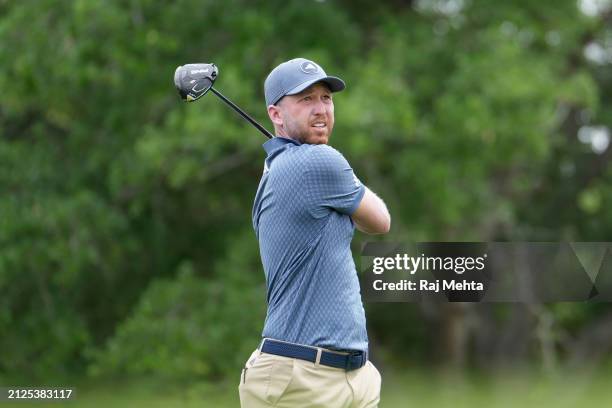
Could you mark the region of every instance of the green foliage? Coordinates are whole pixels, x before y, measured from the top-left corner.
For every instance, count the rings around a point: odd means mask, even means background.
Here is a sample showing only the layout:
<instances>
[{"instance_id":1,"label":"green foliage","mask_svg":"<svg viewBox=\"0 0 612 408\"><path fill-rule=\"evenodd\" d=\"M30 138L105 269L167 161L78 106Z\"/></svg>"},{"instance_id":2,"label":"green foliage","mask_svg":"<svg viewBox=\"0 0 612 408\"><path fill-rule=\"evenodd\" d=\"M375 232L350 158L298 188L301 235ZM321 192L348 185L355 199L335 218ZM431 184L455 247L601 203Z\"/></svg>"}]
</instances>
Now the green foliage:
<instances>
[{"instance_id":1,"label":"green foliage","mask_svg":"<svg viewBox=\"0 0 612 408\"><path fill-rule=\"evenodd\" d=\"M4 159L13 161L14 165L9 172L0 173L4 185L9 187L11 194L0 201L0 248L0 334L0 348L12 351L0 363L0 371L15 372L31 375L49 371L68 372L78 366L82 350L96 336L103 335L110 330L110 324L121 312L123 295L116 296L118 304L107 305L108 297L125 278L120 275L120 265L130 256L134 243L125 218L116 209L112 208L93 191L85 190L63 193L53 186L51 151L44 155L37 147L28 150L23 143L2 143L0 151ZM37 160L40 165L32 166L23 157ZM35 196L30 191L39 191Z\"/></svg>"},{"instance_id":2,"label":"green foliage","mask_svg":"<svg viewBox=\"0 0 612 408\"><path fill-rule=\"evenodd\" d=\"M215 276L206 278L196 275L193 264L187 261L179 265L175 279L154 279L143 293L130 316L121 324L102 352L93 352L96 363L89 368L93 374L152 374L164 377L185 379L220 378L234 374L257 344L256 340L261 330L261 323L265 315L263 296L265 290L258 275L253 274L253 264L257 262L256 254L244 247L245 239L232 243L232 251L228 258L218 264Z\"/></svg>"},{"instance_id":3,"label":"green foliage","mask_svg":"<svg viewBox=\"0 0 612 408\"><path fill-rule=\"evenodd\" d=\"M522 0L504 2L429 0L409 2L319 1L223 2L186 0L172 1L42 1L0 2L0 90L0 350L9 350L9 358L0 359L0 374L48 375L59 372L81 372L92 363L92 371L140 373L217 378L239 366L258 339L265 307L265 289L250 217L251 205L263 165L262 136L211 95L194 104L181 104L171 82L175 66L190 62L214 62L221 68L217 87L266 125L262 80L275 64L297 55L312 58L347 81L347 90L334 96L337 124L330 143L345 154L361 179L383 197L392 211L392 240L608 240L612 230L610 149L599 155L575 137L580 126L612 124L610 65L585 59L584 48L592 41L605 44L610 33L602 16L586 17L572 0L535 2ZM392 318L372 307L372 334L386 346L401 350L404 342L419 345L409 356L429 348L431 334L421 324L420 310ZM551 308L560 325L574 332L604 313L598 308L569 308ZM393 340L384 333L399 333Z\"/></svg>"}]
</instances>

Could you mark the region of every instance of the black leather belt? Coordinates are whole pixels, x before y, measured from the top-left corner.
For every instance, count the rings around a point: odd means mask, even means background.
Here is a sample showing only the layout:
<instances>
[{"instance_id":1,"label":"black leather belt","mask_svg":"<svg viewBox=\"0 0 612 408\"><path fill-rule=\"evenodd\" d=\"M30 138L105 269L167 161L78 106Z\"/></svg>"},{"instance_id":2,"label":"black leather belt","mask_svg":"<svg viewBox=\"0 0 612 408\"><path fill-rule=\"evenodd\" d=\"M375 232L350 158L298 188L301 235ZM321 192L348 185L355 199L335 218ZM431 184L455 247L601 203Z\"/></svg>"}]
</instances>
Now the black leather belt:
<instances>
[{"instance_id":1,"label":"black leather belt","mask_svg":"<svg viewBox=\"0 0 612 408\"><path fill-rule=\"evenodd\" d=\"M319 348L269 339L264 339L260 349L261 352L280 356L295 358L313 362L317 362L317 356L320 352L319 363L323 365L342 369L349 371L363 367L367 361L367 353L360 351L354 351L338 352L330 351Z\"/></svg>"}]
</instances>

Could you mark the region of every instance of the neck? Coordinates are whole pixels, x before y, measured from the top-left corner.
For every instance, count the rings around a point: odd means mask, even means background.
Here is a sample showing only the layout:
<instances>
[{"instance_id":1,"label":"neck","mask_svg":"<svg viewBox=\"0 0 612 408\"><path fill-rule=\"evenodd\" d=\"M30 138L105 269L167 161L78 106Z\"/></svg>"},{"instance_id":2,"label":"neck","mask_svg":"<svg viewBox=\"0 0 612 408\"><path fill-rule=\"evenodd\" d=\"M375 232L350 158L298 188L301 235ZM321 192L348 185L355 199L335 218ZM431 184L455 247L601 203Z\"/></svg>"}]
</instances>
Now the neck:
<instances>
[{"instance_id":1,"label":"neck","mask_svg":"<svg viewBox=\"0 0 612 408\"><path fill-rule=\"evenodd\" d=\"M275 125L275 135L277 136L286 138L291 139L293 140L294 138L287 134L287 133L283 127L276 127Z\"/></svg>"}]
</instances>

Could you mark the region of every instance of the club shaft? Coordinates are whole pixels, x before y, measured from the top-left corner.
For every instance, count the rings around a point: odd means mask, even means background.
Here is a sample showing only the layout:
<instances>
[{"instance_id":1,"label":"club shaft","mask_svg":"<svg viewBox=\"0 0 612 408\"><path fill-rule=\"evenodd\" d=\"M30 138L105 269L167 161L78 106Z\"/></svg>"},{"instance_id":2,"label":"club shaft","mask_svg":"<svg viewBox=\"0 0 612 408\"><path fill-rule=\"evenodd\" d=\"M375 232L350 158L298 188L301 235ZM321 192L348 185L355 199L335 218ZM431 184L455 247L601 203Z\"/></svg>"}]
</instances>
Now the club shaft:
<instances>
[{"instance_id":1,"label":"club shaft","mask_svg":"<svg viewBox=\"0 0 612 408\"><path fill-rule=\"evenodd\" d=\"M227 98L213 87L211 87L210 90L232 108L245 119L248 121L267 137L271 139L271 138L275 137L269 131L252 118L245 112L239 107Z\"/></svg>"}]
</instances>

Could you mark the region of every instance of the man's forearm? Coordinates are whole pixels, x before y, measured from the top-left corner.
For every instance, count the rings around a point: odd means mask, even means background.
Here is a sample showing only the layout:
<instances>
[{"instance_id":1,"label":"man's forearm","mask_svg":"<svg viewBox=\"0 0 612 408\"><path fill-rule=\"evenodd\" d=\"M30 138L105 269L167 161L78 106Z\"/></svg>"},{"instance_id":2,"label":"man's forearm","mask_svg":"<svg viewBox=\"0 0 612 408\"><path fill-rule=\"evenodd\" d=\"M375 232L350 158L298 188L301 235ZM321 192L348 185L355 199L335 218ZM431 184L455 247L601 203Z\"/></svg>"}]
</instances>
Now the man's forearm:
<instances>
[{"instance_id":1,"label":"man's forearm","mask_svg":"<svg viewBox=\"0 0 612 408\"><path fill-rule=\"evenodd\" d=\"M363 198L358 208L355 212L352 217L357 229L368 234L382 234L387 233L390 229L391 220L389 212L383 200L374 193L367 187L364 186L366 190Z\"/></svg>"}]
</instances>

